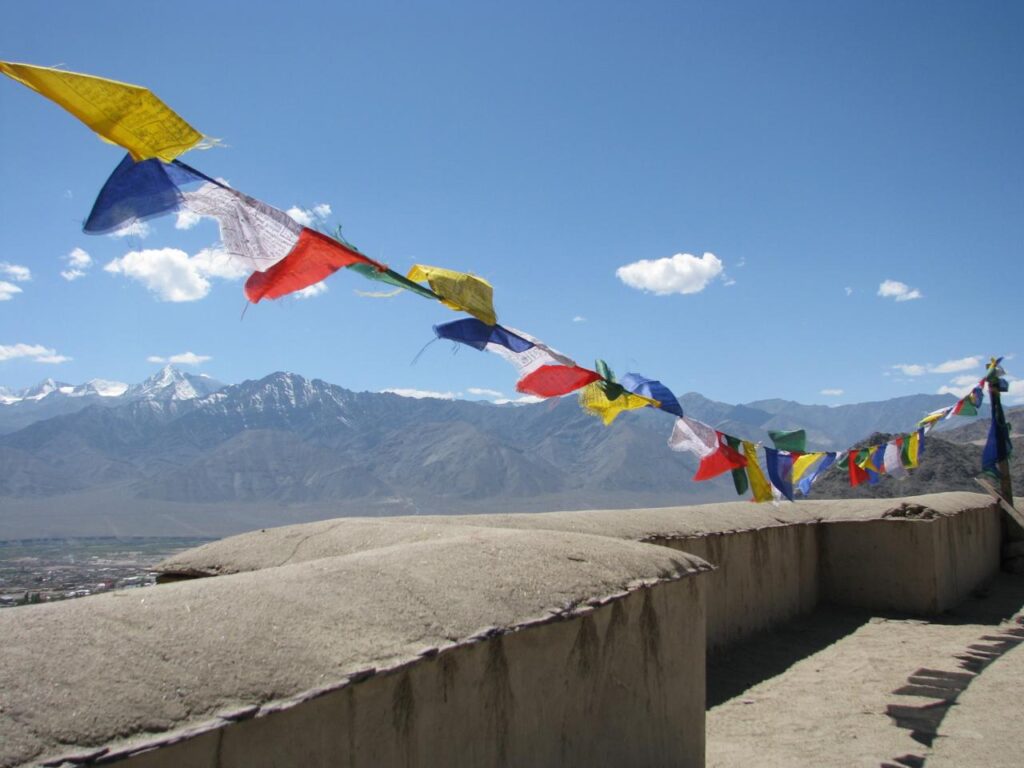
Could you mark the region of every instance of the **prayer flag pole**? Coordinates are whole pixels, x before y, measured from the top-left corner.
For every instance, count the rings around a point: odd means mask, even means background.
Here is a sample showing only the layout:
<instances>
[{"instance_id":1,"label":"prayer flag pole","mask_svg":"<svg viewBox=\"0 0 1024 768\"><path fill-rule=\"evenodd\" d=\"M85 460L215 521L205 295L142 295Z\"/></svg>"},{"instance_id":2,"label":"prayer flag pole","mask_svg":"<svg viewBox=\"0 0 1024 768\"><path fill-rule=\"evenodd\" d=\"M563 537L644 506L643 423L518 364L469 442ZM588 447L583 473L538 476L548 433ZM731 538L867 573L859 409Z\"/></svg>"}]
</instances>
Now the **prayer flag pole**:
<instances>
[{"instance_id":1,"label":"prayer flag pole","mask_svg":"<svg viewBox=\"0 0 1024 768\"><path fill-rule=\"evenodd\" d=\"M1005 418L1001 404L1001 386L1000 376L1001 370L997 361L993 358L986 378L988 385L993 421L1000 424L1005 424ZM1008 457L1004 455L996 464L1000 478L1000 492L1005 501L1012 506L1014 502Z\"/></svg>"},{"instance_id":2,"label":"prayer flag pole","mask_svg":"<svg viewBox=\"0 0 1024 768\"><path fill-rule=\"evenodd\" d=\"M992 424L983 464L987 472L994 470L1000 480L1000 488L998 492L987 479L977 478L977 483L993 496L1013 522L1006 522L1003 527L1004 541L1024 540L1024 516L1014 505L1009 463L1009 430L1001 404L1001 393L1006 383L1000 378L1003 371L999 365L1000 359L993 358L989 364L986 379L989 388ZM995 452L995 456L987 455L990 448Z\"/></svg>"}]
</instances>

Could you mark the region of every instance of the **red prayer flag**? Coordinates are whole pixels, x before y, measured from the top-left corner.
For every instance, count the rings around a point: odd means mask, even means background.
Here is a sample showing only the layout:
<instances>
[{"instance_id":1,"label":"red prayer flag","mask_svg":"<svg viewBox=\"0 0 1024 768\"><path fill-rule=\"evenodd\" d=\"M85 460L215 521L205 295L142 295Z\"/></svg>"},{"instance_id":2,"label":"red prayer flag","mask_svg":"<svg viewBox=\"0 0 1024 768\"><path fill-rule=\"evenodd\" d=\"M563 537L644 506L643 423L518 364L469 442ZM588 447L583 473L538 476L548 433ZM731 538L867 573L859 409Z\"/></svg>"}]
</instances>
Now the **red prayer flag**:
<instances>
[{"instance_id":1,"label":"red prayer flag","mask_svg":"<svg viewBox=\"0 0 1024 768\"><path fill-rule=\"evenodd\" d=\"M519 380L516 386L517 391L541 397L552 397L564 395L581 388L593 382L601 380L601 376L596 372L577 366L549 365L543 365Z\"/></svg>"},{"instance_id":2,"label":"red prayer flag","mask_svg":"<svg viewBox=\"0 0 1024 768\"><path fill-rule=\"evenodd\" d=\"M723 473L729 471L747 466L747 458L726 443L726 436L720 432L716 432L719 445L719 449L703 458L693 479L697 481L707 480Z\"/></svg>"},{"instance_id":3,"label":"red prayer flag","mask_svg":"<svg viewBox=\"0 0 1024 768\"><path fill-rule=\"evenodd\" d=\"M305 227L292 250L281 260L265 271L254 272L245 283L245 293L250 302L256 303L265 298L275 299L318 283L339 269L358 263L365 263L381 271L387 268L373 260L333 239Z\"/></svg>"},{"instance_id":4,"label":"red prayer flag","mask_svg":"<svg viewBox=\"0 0 1024 768\"><path fill-rule=\"evenodd\" d=\"M856 450L850 450L848 456L850 486L856 486L865 481L868 480L869 476L867 471L858 466L857 462L857 458L860 451Z\"/></svg>"}]
</instances>

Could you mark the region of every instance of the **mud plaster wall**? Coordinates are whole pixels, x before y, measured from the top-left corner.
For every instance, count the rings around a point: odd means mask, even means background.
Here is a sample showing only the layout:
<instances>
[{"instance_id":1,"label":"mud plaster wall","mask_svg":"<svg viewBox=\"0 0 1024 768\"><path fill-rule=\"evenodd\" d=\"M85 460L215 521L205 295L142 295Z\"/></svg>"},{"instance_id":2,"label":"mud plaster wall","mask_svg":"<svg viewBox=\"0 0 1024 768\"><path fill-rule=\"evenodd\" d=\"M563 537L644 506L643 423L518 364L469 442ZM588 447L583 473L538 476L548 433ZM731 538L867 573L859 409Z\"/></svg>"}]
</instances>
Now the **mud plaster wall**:
<instances>
[{"instance_id":1,"label":"mud plaster wall","mask_svg":"<svg viewBox=\"0 0 1024 768\"><path fill-rule=\"evenodd\" d=\"M1000 560L1001 538L1001 519L1003 515L998 509L971 510L953 519L945 518L939 521L935 547L938 576L939 611L947 610L964 600L976 587L992 578L998 570Z\"/></svg>"},{"instance_id":2,"label":"mud plaster wall","mask_svg":"<svg viewBox=\"0 0 1024 768\"><path fill-rule=\"evenodd\" d=\"M817 525L796 524L741 532L714 534L691 538L657 540L651 542L697 555L718 567L706 575L708 649L725 646L813 610L819 598Z\"/></svg>"},{"instance_id":3,"label":"mud plaster wall","mask_svg":"<svg viewBox=\"0 0 1024 768\"><path fill-rule=\"evenodd\" d=\"M581 616L522 629L421 659L398 671L382 674L276 713L236 723L117 763L130 768L166 768L181 766L228 768L292 765L314 767L539 766L703 766L705 713L705 574L641 589Z\"/></svg>"},{"instance_id":4,"label":"mud plaster wall","mask_svg":"<svg viewBox=\"0 0 1024 768\"><path fill-rule=\"evenodd\" d=\"M968 509L956 515L928 520L891 519L826 523L822 527L822 598L836 604L930 615L952 608L977 587L993 576L999 565L1000 530L999 513L995 508Z\"/></svg>"},{"instance_id":5,"label":"mud plaster wall","mask_svg":"<svg viewBox=\"0 0 1024 768\"><path fill-rule=\"evenodd\" d=\"M708 649L722 648L813 610L821 602L858 607L930 615L952 608L995 574L999 564L1000 528L999 511L987 506L929 520L891 518L860 521L826 521L683 538L652 538L650 542L697 555L718 567L706 576Z\"/></svg>"}]
</instances>

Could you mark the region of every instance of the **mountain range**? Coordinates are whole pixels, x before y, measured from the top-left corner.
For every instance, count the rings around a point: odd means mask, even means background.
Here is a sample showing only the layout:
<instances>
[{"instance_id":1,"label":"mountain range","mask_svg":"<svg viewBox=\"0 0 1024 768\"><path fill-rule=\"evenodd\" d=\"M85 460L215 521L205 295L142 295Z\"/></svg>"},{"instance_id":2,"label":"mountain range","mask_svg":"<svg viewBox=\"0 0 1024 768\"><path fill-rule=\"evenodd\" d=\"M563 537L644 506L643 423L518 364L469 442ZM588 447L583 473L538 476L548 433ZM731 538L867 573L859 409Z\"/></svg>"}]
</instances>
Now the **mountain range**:
<instances>
[{"instance_id":1,"label":"mountain range","mask_svg":"<svg viewBox=\"0 0 1024 768\"><path fill-rule=\"evenodd\" d=\"M137 386L95 381L79 387L50 381L21 392L6 392L0 416L0 539L60 535L218 535L274 524L351 514L450 513L671 505L736 498L729 475L705 483L692 482L696 459L665 448L672 418L651 409L624 414L609 429L581 410L572 397L532 404L499 406L490 402L407 398L388 393L356 392L326 382L280 372L231 386L169 366ZM879 402L829 407L773 399L733 406L690 393L679 398L686 413L744 439L766 440L767 429L807 428L812 449L845 449L869 433L908 431L923 414L954 401L947 395L916 395Z\"/></svg>"},{"instance_id":2,"label":"mountain range","mask_svg":"<svg viewBox=\"0 0 1024 768\"><path fill-rule=\"evenodd\" d=\"M95 379L80 385L72 385L49 378L33 386L17 391L0 386L0 435L16 431L39 421L56 416L74 413L93 405L115 407L131 401L148 399L165 400L188 400L215 392L225 386L209 377L182 372L171 366L166 366L143 382L133 386L114 381Z\"/></svg>"}]
</instances>

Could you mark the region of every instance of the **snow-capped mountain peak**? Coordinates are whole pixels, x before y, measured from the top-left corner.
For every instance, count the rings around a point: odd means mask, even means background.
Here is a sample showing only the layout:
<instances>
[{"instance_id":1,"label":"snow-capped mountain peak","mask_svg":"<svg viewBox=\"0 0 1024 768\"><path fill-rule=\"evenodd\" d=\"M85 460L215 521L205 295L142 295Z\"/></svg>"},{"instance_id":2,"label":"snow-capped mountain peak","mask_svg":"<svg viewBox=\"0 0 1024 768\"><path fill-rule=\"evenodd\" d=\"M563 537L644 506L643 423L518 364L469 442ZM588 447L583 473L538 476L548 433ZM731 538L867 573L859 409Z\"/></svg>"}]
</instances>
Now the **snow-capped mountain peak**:
<instances>
[{"instance_id":1,"label":"snow-capped mountain peak","mask_svg":"<svg viewBox=\"0 0 1024 768\"><path fill-rule=\"evenodd\" d=\"M195 397L195 392L188 383L183 374L171 365L166 365L157 372L139 384L132 386L129 391L130 396L144 398L164 394L170 389L172 397L177 394L184 395L183 397L176 397L172 399L190 399Z\"/></svg>"},{"instance_id":2,"label":"snow-capped mountain peak","mask_svg":"<svg viewBox=\"0 0 1024 768\"><path fill-rule=\"evenodd\" d=\"M9 417L16 410L25 415L11 417L15 427L54 415L73 412L93 404L115 405L122 401L140 400L155 401L186 401L203 397L221 389L225 385L208 376L185 373L168 364L142 383L130 386L122 382L98 378L79 385L70 385L50 378L20 391L0 386L0 403ZM0 423L0 434L10 431Z\"/></svg>"},{"instance_id":3,"label":"snow-capped mountain peak","mask_svg":"<svg viewBox=\"0 0 1024 768\"><path fill-rule=\"evenodd\" d=\"M80 396L95 395L101 397L118 397L124 394L129 389L129 385L120 382L102 379L93 379L73 389L72 396Z\"/></svg>"},{"instance_id":4,"label":"snow-capped mountain peak","mask_svg":"<svg viewBox=\"0 0 1024 768\"><path fill-rule=\"evenodd\" d=\"M138 385L128 387L125 394L132 399L161 400L170 400L179 401L196 399L221 389L223 385L213 379L183 372L171 365L167 365Z\"/></svg>"},{"instance_id":5,"label":"snow-capped mountain peak","mask_svg":"<svg viewBox=\"0 0 1024 768\"><path fill-rule=\"evenodd\" d=\"M67 394L73 387L62 382L58 382L51 378L48 378L43 381L19 393L20 399L29 400L40 400L54 392L60 392Z\"/></svg>"}]
</instances>

